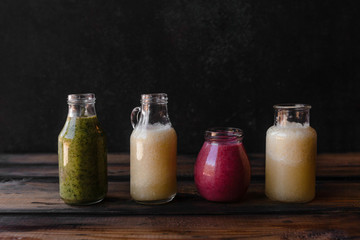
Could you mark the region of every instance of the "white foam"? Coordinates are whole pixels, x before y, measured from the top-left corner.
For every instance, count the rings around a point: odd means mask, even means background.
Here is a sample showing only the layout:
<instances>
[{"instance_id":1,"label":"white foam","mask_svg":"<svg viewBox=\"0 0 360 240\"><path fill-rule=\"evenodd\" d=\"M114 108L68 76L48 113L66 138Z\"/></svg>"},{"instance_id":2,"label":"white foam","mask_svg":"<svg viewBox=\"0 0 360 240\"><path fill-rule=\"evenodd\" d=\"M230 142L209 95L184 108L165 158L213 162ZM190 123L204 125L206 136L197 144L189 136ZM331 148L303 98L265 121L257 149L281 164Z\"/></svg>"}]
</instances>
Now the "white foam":
<instances>
[{"instance_id":1,"label":"white foam","mask_svg":"<svg viewBox=\"0 0 360 240\"><path fill-rule=\"evenodd\" d=\"M316 131L309 126L304 126L298 123L290 123L285 126L273 126L268 129L266 139L266 154L274 160L278 161L282 161L286 164L296 164L307 159L309 154L313 154L314 150L316 151Z\"/></svg>"}]
</instances>

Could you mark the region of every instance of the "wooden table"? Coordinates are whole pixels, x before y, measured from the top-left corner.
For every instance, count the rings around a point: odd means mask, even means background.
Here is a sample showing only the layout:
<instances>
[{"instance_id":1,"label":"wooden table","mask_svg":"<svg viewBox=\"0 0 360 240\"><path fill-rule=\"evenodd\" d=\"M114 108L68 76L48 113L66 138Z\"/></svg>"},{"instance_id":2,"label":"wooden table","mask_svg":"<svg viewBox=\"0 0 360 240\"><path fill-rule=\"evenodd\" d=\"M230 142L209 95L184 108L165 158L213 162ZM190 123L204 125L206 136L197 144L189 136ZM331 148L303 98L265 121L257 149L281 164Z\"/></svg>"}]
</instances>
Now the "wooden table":
<instances>
[{"instance_id":1,"label":"wooden table","mask_svg":"<svg viewBox=\"0 0 360 240\"><path fill-rule=\"evenodd\" d=\"M249 154L252 167L252 182L245 198L239 203L216 203L205 201L197 194L193 180L193 168L195 156L178 156L178 194L174 201L166 205L154 206L145 206L137 204L129 198L129 154L109 154L109 191L106 200L96 205L80 207L68 206L61 201L58 194L58 179L57 154L0 155L0 239L70 239L155 238L178 239L187 238L206 239L215 238L230 239L239 238L262 239L360 239L360 154L321 154L318 158L317 183L317 198L309 204L287 204L270 201L264 196L264 155Z\"/></svg>"}]
</instances>

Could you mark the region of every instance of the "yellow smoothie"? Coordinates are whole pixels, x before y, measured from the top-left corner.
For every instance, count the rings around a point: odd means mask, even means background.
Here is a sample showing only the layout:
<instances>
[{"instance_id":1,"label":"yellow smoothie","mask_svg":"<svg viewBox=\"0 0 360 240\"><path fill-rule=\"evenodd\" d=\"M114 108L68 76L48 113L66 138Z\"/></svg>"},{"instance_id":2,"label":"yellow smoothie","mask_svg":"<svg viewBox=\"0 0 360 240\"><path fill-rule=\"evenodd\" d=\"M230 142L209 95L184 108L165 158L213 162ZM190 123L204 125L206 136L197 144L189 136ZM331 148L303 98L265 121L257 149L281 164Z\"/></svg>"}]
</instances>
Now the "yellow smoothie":
<instances>
[{"instance_id":1,"label":"yellow smoothie","mask_svg":"<svg viewBox=\"0 0 360 240\"><path fill-rule=\"evenodd\" d=\"M176 172L177 137L175 130L169 125L156 124L152 125L139 126L134 129L131 136L130 141L130 192L133 199L141 203L161 203L169 201L175 196L177 191Z\"/></svg>"},{"instance_id":2,"label":"yellow smoothie","mask_svg":"<svg viewBox=\"0 0 360 240\"><path fill-rule=\"evenodd\" d=\"M315 196L315 181L317 142L317 135L315 130L309 126L304 126L299 123L288 122L285 126L273 126L268 129L266 137L266 169L265 192L270 199L285 202L307 202L312 200Z\"/></svg>"}]
</instances>

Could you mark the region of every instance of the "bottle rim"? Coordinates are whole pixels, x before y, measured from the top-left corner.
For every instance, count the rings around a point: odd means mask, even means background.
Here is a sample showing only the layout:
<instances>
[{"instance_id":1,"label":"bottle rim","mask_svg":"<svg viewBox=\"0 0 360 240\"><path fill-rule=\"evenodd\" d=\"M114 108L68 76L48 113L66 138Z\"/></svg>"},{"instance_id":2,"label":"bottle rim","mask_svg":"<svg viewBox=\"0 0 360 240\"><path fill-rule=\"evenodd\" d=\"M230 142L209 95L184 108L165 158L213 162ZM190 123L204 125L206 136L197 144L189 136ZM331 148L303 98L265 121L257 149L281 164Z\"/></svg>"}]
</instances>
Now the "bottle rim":
<instances>
[{"instance_id":1,"label":"bottle rim","mask_svg":"<svg viewBox=\"0 0 360 240\"><path fill-rule=\"evenodd\" d=\"M276 110L307 110L311 109L312 106L308 104L291 103L282 103L284 104L279 104L273 105L273 108Z\"/></svg>"},{"instance_id":2,"label":"bottle rim","mask_svg":"<svg viewBox=\"0 0 360 240\"><path fill-rule=\"evenodd\" d=\"M80 94L69 94L67 99L69 104L78 104L91 103L95 103L96 98L94 93L82 93Z\"/></svg>"},{"instance_id":3,"label":"bottle rim","mask_svg":"<svg viewBox=\"0 0 360 240\"><path fill-rule=\"evenodd\" d=\"M214 128L210 128L205 131L205 138L206 140L215 141L241 141L243 138L244 134L243 130L239 128L229 127L212 127Z\"/></svg>"},{"instance_id":4,"label":"bottle rim","mask_svg":"<svg viewBox=\"0 0 360 240\"><path fill-rule=\"evenodd\" d=\"M159 103L166 104L168 102L168 98L166 93L150 93L148 94L141 94L141 98L140 102L141 104L148 103Z\"/></svg>"}]
</instances>

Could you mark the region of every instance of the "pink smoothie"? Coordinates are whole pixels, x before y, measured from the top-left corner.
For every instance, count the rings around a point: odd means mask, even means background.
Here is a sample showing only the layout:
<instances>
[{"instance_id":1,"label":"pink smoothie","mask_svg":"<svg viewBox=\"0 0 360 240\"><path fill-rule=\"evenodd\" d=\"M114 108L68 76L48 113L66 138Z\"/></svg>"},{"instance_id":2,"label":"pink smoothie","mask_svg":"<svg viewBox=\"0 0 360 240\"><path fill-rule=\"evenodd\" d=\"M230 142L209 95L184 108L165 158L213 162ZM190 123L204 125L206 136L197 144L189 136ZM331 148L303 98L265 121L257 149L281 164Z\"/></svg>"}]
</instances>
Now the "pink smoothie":
<instances>
[{"instance_id":1,"label":"pink smoothie","mask_svg":"<svg viewBox=\"0 0 360 240\"><path fill-rule=\"evenodd\" d=\"M194 171L195 183L199 193L203 197L208 200L213 201L225 202L236 201L238 200L245 194L250 183L250 164L246 153L242 143L233 141L217 142L205 141L197 158Z\"/></svg>"}]
</instances>

